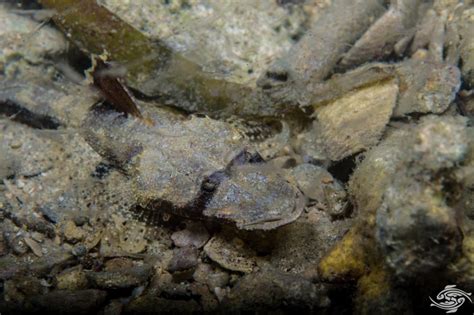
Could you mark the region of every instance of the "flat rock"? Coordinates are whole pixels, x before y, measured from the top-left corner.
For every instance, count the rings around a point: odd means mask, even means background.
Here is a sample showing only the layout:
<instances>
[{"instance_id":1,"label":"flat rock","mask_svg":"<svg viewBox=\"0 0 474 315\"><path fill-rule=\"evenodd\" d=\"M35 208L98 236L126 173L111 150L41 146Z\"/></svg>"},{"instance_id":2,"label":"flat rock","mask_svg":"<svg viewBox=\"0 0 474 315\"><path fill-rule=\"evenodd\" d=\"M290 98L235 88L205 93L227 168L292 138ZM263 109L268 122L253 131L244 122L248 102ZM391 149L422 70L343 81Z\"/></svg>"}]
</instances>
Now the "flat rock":
<instances>
[{"instance_id":1,"label":"flat rock","mask_svg":"<svg viewBox=\"0 0 474 315\"><path fill-rule=\"evenodd\" d=\"M186 247L178 248L173 251L173 256L171 260L168 265L168 271L173 272L186 270L192 268L196 266L198 262L198 251L195 247L190 246Z\"/></svg>"},{"instance_id":2,"label":"flat rock","mask_svg":"<svg viewBox=\"0 0 474 315\"><path fill-rule=\"evenodd\" d=\"M65 290L59 290L53 291L44 295L39 295L31 298L30 302L34 311L37 312L42 312L60 314L65 314L71 312L73 309L75 314L89 314L97 312L104 302L107 294L105 291L90 289L85 290L77 290L73 291Z\"/></svg>"},{"instance_id":3,"label":"flat rock","mask_svg":"<svg viewBox=\"0 0 474 315\"><path fill-rule=\"evenodd\" d=\"M223 309L231 309L234 311L255 311L261 309L267 311L270 309L279 310L294 310L307 311L314 310L320 307L328 306L330 302L326 294L325 288L321 285L316 285L305 279L299 276L266 269L260 272L247 275L240 279L225 298L222 304Z\"/></svg>"},{"instance_id":4,"label":"flat rock","mask_svg":"<svg viewBox=\"0 0 474 315\"><path fill-rule=\"evenodd\" d=\"M392 114L392 112L397 100L398 90L398 86L395 81L391 80L350 92L317 110L316 117L319 123L316 131L320 136L325 150L329 158L335 162L351 155L367 149L377 144Z\"/></svg>"},{"instance_id":5,"label":"flat rock","mask_svg":"<svg viewBox=\"0 0 474 315\"><path fill-rule=\"evenodd\" d=\"M153 269L150 266L145 265L141 266L137 266L130 268L123 268L122 270L118 271L87 272L86 274L89 281L99 288L104 289L121 289L139 286L141 284L145 282L152 274Z\"/></svg>"},{"instance_id":6,"label":"flat rock","mask_svg":"<svg viewBox=\"0 0 474 315\"><path fill-rule=\"evenodd\" d=\"M208 242L204 248L204 251L209 258L217 263L222 267L229 270L234 271L249 273L257 266L256 253L245 245L243 241L237 238L233 238L220 234L215 236Z\"/></svg>"},{"instance_id":7,"label":"flat rock","mask_svg":"<svg viewBox=\"0 0 474 315\"><path fill-rule=\"evenodd\" d=\"M182 230L174 232L171 237L175 246L180 247L194 246L196 248L200 248L205 245L209 238L209 234L205 227L200 223L195 223L191 224L188 224L186 228Z\"/></svg>"}]
</instances>

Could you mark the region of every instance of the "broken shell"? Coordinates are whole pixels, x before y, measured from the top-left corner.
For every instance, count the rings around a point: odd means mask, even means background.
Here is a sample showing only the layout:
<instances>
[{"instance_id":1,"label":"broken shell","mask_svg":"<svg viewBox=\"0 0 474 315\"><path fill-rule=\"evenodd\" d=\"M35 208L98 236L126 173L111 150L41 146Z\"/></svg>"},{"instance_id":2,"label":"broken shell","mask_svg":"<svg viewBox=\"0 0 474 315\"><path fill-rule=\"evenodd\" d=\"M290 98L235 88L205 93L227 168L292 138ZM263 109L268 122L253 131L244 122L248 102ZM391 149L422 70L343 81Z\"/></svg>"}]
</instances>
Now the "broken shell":
<instances>
[{"instance_id":1,"label":"broken shell","mask_svg":"<svg viewBox=\"0 0 474 315\"><path fill-rule=\"evenodd\" d=\"M349 93L319 109L316 113L316 117L318 121L318 126L316 132L321 138L322 144L329 158L335 162L355 153L365 150L377 144L392 114L393 109L396 103L398 92L398 86L394 80L387 81L354 91Z\"/></svg>"}]
</instances>

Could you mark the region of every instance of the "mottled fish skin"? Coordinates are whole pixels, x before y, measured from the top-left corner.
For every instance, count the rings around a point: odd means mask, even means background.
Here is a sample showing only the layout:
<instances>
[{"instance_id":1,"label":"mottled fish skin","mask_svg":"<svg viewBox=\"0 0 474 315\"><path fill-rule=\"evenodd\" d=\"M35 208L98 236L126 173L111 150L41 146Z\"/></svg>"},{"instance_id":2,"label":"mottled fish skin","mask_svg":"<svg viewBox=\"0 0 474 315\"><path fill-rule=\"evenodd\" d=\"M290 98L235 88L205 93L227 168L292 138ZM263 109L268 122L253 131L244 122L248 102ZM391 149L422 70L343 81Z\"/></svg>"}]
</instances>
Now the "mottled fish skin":
<instances>
[{"instance_id":1,"label":"mottled fish skin","mask_svg":"<svg viewBox=\"0 0 474 315\"><path fill-rule=\"evenodd\" d=\"M103 104L93 109L84 120L84 137L95 150L129 174L132 180L132 189L140 207L153 211L164 211L187 218L214 221L233 224L242 229L252 230L261 229L271 229L294 221L301 213L304 207L303 197L295 185L289 182L274 169L270 169L258 154L251 154L251 145L241 135L238 130L227 123L204 117L191 116L189 117L179 116L164 109L147 106L142 115L155 124L146 124L143 120L116 112Z\"/></svg>"}]
</instances>

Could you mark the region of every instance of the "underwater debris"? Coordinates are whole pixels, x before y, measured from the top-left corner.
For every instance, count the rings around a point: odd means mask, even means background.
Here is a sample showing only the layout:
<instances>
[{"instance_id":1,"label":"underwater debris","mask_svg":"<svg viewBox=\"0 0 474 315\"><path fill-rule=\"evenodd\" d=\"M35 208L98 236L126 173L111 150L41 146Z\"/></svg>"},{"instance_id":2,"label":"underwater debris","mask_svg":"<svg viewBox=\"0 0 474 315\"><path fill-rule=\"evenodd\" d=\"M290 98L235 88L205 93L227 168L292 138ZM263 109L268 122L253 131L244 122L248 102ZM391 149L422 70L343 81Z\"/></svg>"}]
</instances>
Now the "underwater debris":
<instances>
[{"instance_id":1,"label":"underwater debris","mask_svg":"<svg viewBox=\"0 0 474 315\"><path fill-rule=\"evenodd\" d=\"M204 71L199 65L184 57L179 53L172 50L160 41L152 41L94 0L75 1L65 0L42 0L41 2L45 7L56 10L56 14L53 19L67 37L88 54L102 55L105 51L110 60L126 68L126 82L133 88L150 97L157 96L161 98L172 100L173 105L180 107L188 111L206 113L221 117L233 115L250 116L270 116L279 111L274 107L282 104L276 104L270 101L263 92L247 86L215 78L210 74Z\"/></svg>"}]
</instances>

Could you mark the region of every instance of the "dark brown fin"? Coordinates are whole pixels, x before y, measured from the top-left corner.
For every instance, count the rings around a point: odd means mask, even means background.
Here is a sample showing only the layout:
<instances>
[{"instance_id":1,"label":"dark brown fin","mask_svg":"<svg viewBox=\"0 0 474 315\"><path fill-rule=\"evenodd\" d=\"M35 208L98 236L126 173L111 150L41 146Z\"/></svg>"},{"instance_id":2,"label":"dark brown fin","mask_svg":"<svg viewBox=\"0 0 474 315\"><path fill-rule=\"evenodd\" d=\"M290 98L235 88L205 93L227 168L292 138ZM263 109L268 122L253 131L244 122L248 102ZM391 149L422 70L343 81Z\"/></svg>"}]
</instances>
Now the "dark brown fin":
<instances>
[{"instance_id":1,"label":"dark brown fin","mask_svg":"<svg viewBox=\"0 0 474 315\"><path fill-rule=\"evenodd\" d=\"M113 106L116 111L125 113L141 119L144 119L133 97L124 84L121 76L112 69L111 65L102 60L100 57L95 57L95 67L92 72L93 81L93 85L98 88L105 99L107 101Z\"/></svg>"}]
</instances>

